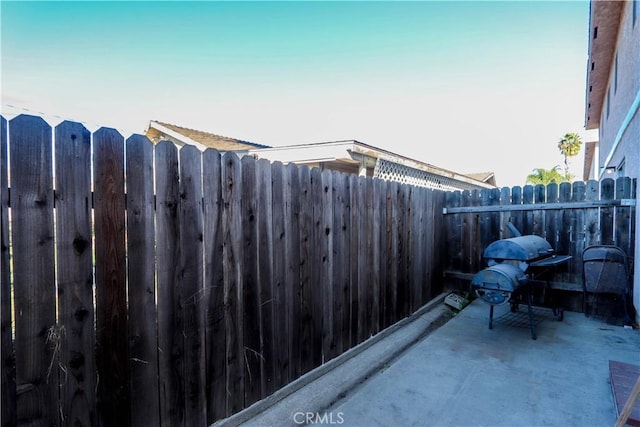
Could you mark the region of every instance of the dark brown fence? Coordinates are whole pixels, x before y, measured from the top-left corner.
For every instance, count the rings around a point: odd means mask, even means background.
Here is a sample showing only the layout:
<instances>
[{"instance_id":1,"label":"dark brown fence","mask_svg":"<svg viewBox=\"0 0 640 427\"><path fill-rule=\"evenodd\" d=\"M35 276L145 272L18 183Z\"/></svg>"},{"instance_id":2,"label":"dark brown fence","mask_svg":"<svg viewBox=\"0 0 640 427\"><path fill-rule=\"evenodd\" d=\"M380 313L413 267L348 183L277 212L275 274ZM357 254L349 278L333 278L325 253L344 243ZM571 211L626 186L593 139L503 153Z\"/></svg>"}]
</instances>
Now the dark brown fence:
<instances>
[{"instance_id":1,"label":"dark brown fence","mask_svg":"<svg viewBox=\"0 0 640 427\"><path fill-rule=\"evenodd\" d=\"M440 290L443 240L442 213L445 196L442 192L266 161L186 147L179 150L167 141L154 146L144 137L134 135L125 141L117 131L103 128L91 134L79 123L65 122L53 129L38 117L20 116L8 122L1 117L1 153L2 285L2 425L172 425L202 426L236 412L359 343L419 308Z\"/></svg>"},{"instance_id":2,"label":"dark brown fence","mask_svg":"<svg viewBox=\"0 0 640 427\"><path fill-rule=\"evenodd\" d=\"M559 254L573 256L571 262L558 268L550 280L553 287L566 290L582 290L582 250L591 245L615 245L621 247L632 261L634 254L635 218L635 180L625 177L614 180L609 178L599 181L580 182L507 188L490 190L455 192L447 193L445 214L447 250L445 276L451 279L470 279L472 275L486 266L482 258L483 250L493 241L504 238L514 237L506 225L509 221L524 235L535 234L544 237Z\"/></svg>"}]
</instances>

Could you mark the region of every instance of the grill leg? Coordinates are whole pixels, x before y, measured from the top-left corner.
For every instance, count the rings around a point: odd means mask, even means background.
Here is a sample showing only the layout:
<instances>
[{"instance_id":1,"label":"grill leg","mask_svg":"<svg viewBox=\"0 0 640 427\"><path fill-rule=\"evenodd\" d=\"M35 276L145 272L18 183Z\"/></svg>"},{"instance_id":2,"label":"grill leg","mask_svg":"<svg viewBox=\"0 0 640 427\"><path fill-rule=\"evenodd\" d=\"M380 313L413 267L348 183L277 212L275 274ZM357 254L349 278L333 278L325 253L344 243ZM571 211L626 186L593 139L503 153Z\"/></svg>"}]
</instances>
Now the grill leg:
<instances>
[{"instance_id":1,"label":"grill leg","mask_svg":"<svg viewBox=\"0 0 640 427\"><path fill-rule=\"evenodd\" d=\"M494 306L492 303L490 306L489 329L493 329L493 320L494 310Z\"/></svg>"},{"instance_id":2,"label":"grill leg","mask_svg":"<svg viewBox=\"0 0 640 427\"><path fill-rule=\"evenodd\" d=\"M533 341L537 339L537 335L535 325L533 314L532 305L532 294L531 287L529 284L527 287L527 301L529 318L532 337Z\"/></svg>"}]
</instances>

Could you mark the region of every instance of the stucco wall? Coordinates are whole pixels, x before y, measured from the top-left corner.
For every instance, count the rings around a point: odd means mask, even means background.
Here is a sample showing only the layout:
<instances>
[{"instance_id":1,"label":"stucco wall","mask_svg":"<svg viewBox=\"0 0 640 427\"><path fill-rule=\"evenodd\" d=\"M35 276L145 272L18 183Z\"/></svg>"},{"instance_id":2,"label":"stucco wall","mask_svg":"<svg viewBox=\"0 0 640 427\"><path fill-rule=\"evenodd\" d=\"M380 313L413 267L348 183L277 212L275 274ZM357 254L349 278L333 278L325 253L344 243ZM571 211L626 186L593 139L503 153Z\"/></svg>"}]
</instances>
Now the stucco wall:
<instances>
[{"instance_id":1,"label":"stucco wall","mask_svg":"<svg viewBox=\"0 0 640 427\"><path fill-rule=\"evenodd\" d=\"M626 1L623 6L617 41L617 48L610 68L608 84L602 111L600 126L600 159L599 166L609 166L604 164L612 149L618 132L628 114L640 90L640 16L636 17L635 26L632 20L633 1ZM626 168L635 168L635 176L638 176L638 151L637 146L639 133L637 127L633 130L631 125L626 131L611 159L609 165L618 166L624 158ZM616 56L617 58L617 86L616 83ZM636 146L632 147L634 140ZM631 175L625 171L627 175Z\"/></svg>"},{"instance_id":2,"label":"stucco wall","mask_svg":"<svg viewBox=\"0 0 640 427\"><path fill-rule=\"evenodd\" d=\"M624 160L624 176L640 178L640 109L637 104L640 99L640 10L636 11L637 15L634 24L633 19L633 1L626 1L623 6L617 40L616 51L609 73L608 85L603 105L600 126L600 141L598 167L619 166ZM638 314L636 321L640 324L640 226L640 206L636 207L636 218L634 292L634 305ZM636 200L640 200L640 184L636 192ZM617 85L616 82L616 61L617 63ZM636 5L639 10L640 6Z\"/></svg>"}]
</instances>

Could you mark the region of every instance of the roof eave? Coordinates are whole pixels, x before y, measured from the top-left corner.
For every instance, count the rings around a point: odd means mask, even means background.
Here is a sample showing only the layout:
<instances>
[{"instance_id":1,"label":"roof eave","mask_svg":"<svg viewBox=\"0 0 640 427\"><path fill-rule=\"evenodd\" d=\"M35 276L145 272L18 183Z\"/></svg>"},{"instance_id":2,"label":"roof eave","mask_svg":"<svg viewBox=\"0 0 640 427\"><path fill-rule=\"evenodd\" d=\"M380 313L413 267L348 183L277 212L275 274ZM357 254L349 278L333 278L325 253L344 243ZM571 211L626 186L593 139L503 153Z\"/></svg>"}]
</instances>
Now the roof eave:
<instances>
[{"instance_id":1,"label":"roof eave","mask_svg":"<svg viewBox=\"0 0 640 427\"><path fill-rule=\"evenodd\" d=\"M587 66L586 100L585 109L585 129L594 129L599 127L611 66L613 61L621 13L624 2L620 1L602 1L592 0L590 4L589 37L589 56Z\"/></svg>"}]
</instances>

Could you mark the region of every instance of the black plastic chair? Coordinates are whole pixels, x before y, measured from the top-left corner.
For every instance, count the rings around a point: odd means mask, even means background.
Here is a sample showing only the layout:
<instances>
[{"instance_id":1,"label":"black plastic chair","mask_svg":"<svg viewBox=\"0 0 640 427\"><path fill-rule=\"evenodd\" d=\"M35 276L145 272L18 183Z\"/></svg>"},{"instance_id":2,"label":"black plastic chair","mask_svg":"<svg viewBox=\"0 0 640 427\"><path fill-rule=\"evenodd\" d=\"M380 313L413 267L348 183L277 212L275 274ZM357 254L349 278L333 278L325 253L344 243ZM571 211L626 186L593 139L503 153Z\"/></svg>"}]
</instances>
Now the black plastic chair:
<instances>
[{"instance_id":1,"label":"black plastic chair","mask_svg":"<svg viewBox=\"0 0 640 427\"><path fill-rule=\"evenodd\" d=\"M611 294L620 296L624 307L624 324L631 324L632 322L628 312L627 297L630 292L630 271L628 263L628 257L622 249L616 246L606 245L598 245L585 248L582 255L583 265L583 287L584 291L583 300L583 308L585 315L589 315L588 298L588 294Z\"/></svg>"}]
</instances>

